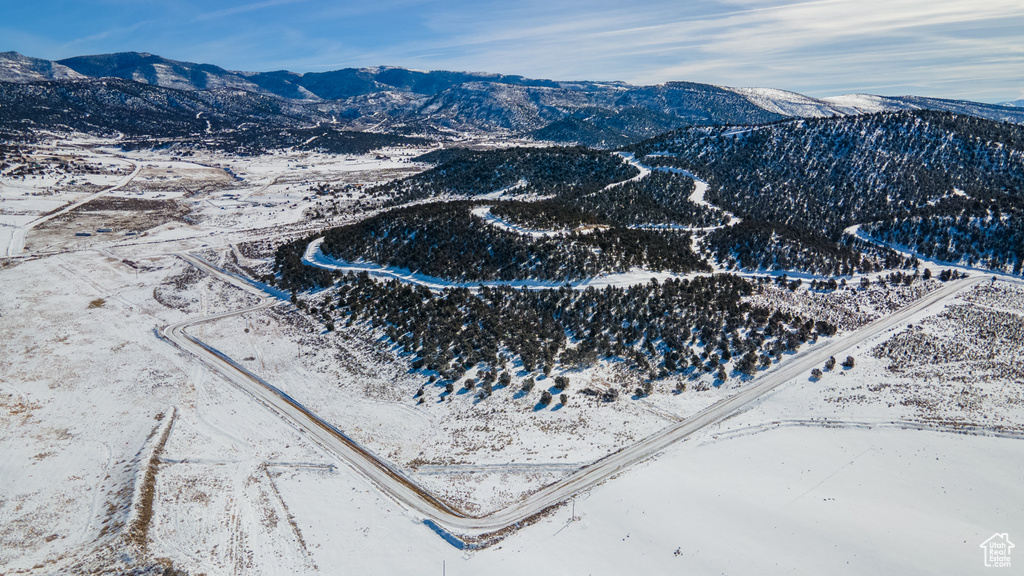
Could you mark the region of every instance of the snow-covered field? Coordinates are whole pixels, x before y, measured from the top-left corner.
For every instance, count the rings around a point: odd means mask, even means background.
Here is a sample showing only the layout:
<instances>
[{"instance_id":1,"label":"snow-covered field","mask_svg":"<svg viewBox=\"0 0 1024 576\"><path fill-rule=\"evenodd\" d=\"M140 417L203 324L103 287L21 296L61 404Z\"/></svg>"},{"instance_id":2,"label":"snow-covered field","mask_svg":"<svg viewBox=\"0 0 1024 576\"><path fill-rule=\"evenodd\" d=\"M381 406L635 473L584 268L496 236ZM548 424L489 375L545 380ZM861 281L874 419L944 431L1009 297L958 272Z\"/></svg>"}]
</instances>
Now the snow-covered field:
<instances>
[{"instance_id":1,"label":"snow-covered field","mask_svg":"<svg viewBox=\"0 0 1024 576\"><path fill-rule=\"evenodd\" d=\"M581 496L538 523L485 550L463 553L434 537L347 470L291 469L276 480L305 537L309 554L320 572L403 574L445 570L447 574L579 574L609 575L639 573L754 574L889 574L985 574L979 544L997 530L1011 534L1024 530L1017 487L1022 471L1019 441L901 430L814 428L782 428L758 433L715 438L710 435L677 446L653 460ZM964 474L984 462L985 474ZM324 502L337 502L331 513L324 513ZM303 570L297 551L293 571Z\"/></svg>"},{"instance_id":2,"label":"snow-covered field","mask_svg":"<svg viewBox=\"0 0 1024 576\"><path fill-rule=\"evenodd\" d=\"M248 307L255 296L201 274L173 254L198 250L216 266L261 265L258 259L239 258L232 247L247 240L304 230L304 214L318 202L309 187L321 182L372 182L414 169L401 158L288 156L174 159L165 153L132 153L126 160L143 166L136 180L111 196L155 200L174 198L190 207L188 218L155 225L136 236L98 235L80 246L59 240L60 230L74 230L77 215L59 227L29 231L26 243L33 250L49 237L52 255L0 263L0 553L0 574L65 574L169 565L196 574L372 573L523 574L723 573L736 574L968 574L984 571L980 544L994 533L1024 534L1024 396L1024 287L1004 281L980 285L923 311L907 323L841 354L855 356L856 367L796 378L747 408L584 493L484 550L460 550L285 420L156 335L155 329L190 318ZM517 397L518 381L484 401L427 386L423 405L413 397L421 384L394 351L361 326L326 334L283 303L272 309L195 326L190 332L292 396L445 500L478 515L503 508L580 466L654 433L736 391L733 385L675 393L672 383L658 385L650 397L601 404L578 393L587 385L599 389L631 377L608 365L570 374L569 405L535 409L543 379L530 397ZM843 292L832 300L808 291L768 290L760 296L799 310L836 309L850 329L912 300L922 283L900 291ZM0 180L5 220L17 224L83 196L70 190L33 198ZM123 171L95 184L101 188L124 177ZM206 186L188 199L181 187Z\"/></svg>"}]
</instances>

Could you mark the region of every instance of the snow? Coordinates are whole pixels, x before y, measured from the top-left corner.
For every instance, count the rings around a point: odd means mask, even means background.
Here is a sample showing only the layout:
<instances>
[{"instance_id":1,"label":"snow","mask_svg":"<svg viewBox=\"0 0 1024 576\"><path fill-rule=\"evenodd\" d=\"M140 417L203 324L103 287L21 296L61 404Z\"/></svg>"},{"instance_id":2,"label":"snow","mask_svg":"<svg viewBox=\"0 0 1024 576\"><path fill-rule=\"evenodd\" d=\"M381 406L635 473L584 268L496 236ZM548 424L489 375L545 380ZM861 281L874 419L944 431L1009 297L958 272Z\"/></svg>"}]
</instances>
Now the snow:
<instances>
[{"instance_id":1,"label":"snow","mask_svg":"<svg viewBox=\"0 0 1024 576\"><path fill-rule=\"evenodd\" d=\"M117 539L118 525L138 516L140 464L155 448L152 438L169 425L170 434L158 468L147 558L170 558L177 568L204 574L408 573L441 570L448 574L798 573L967 574L984 571L978 545L994 533L1024 534L1020 480L1024 475L1024 417L1017 373L1022 347L987 348L963 331L998 312L1020 317L1024 290L1003 282L981 286L916 314L908 323L844 353L857 357L856 368L788 382L747 409L599 485L484 550L460 550L274 413L153 334L155 329L189 318L242 308L253 297L206 277L180 290L183 309L153 299L187 268L175 252L198 249L214 265L227 266L235 243L309 232L299 224L310 182L375 182L418 169L402 161L292 154L237 159L210 156L174 161L167 153L137 152L122 160L146 165L137 190L116 191L128 197L181 197L180 181L205 182L195 223L169 222L132 239L108 236L46 256L5 262L0 271L0 512L0 566L8 573L89 573L129 564L143 555ZM577 390L624 378L611 364L569 373L571 402L566 408L532 411L532 401L501 388L485 403L464 394L443 402L431 386L425 405L414 405L411 395L422 383L387 345L355 329L324 335L284 307L196 326L193 332L399 466L429 489L482 513L501 508L576 468L649 435L737 391L730 386L675 394L660 383L649 398L590 405ZM943 357L898 373L870 351L880 344L919 333L952 340L983 360L947 362ZM54 185L1 181L2 223L15 225L87 195L68 188L43 197L25 193ZM318 264L445 287L453 284L395 269L329 261L312 245L305 257ZM623 286L669 276L637 270L577 284ZM32 248L45 239L34 229L26 239ZM966 306L975 320L957 323L957 315ZM224 165L244 180L224 180ZM784 293L799 303L805 292ZM112 185L123 175L95 181Z\"/></svg>"},{"instance_id":2,"label":"snow","mask_svg":"<svg viewBox=\"0 0 1024 576\"><path fill-rule=\"evenodd\" d=\"M933 273L937 273L937 269L950 269L967 275L980 273L989 276L1010 280L1019 280L1019 277L1007 273L986 268L966 265L962 262L952 262L939 260L922 255L908 247L900 244L886 242L876 239L860 229L861 224L857 224L843 229L843 234L852 236L871 243L891 249L904 256L916 258L922 263L921 268L934 267ZM964 193L955 189L954 194L959 195Z\"/></svg>"},{"instance_id":3,"label":"snow","mask_svg":"<svg viewBox=\"0 0 1024 576\"><path fill-rule=\"evenodd\" d=\"M771 112L785 116L808 117L820 117L846 113L848 112L835 106L830 102L813 98L796 93L777 89L765 88L727 88L744 97L754 105Z\"/></svg>"},{"instance_id":4,"label":"snow","mask_svg":"<svg viewBox=\"0 0 1024 576\"><path fill-rule=\"evenodd\" d=\"M824 117L838 115L852 115L901 110L913 110L919 107L897 99L867 94L850 94L820 98L814 98L783 90L764 88L727 88L744 97L753 104L768 111L790 117Z\"/></svg>"},{"instance_id":5,"label":"snow","mask_svg":"<svg viewBox=\"0 0 1024 576\"><path fill-rule=\"evenodd\" d=\"M248 573L302 572L406 574L444 568L446 574L576 573L602 575L633 573L754 573L767 575L812 572L835 574L891 573L979 573L984 569L976 546L995 531L1024 532L1017 486L1022 470L1020 441L892 429L781 427L767 431L715 439L712 435L675 446L660 457L576 498L575 502L491 548L473 552L457 550L380 495L373 486L343 466L332 470L296 466L273 469L280 500L295 518L298 530L279 539L258 538L268 547ZM211 573L228 572L232 567L205 560L212 543L194 538L182 566ZM184 534L215 528L200 508ZM257 519L246 514L239 523L246 534L261 527ZM965 476L962 471L984 465L985 474ZM212 533L227 543L230 532L222 528ZM299 546L295 533L301 533L306 547Z\"/></svg>"},{"instance_id":6,"label":"snow","mask_svg":"<svg viewBox=\"0 0 1024 576\"><path fill-rule=\"evenodd\" d=\"M472 209L473 216L480 218L489 224L496 227L510 232L535 238L560 237L568 235L574 232L584 233L593 231L595 227L588 227L575 230L553 230L531 229L517 225L506 220L491 213L491 206L482 206Z\"/></svg>"},{"instance_id":7,"label":"snow","mask_svg":"<svg viewBox=\"0 0 1024 576\"><path fill-rule=\"evenodd\" d=\"M880 96L865 94L850 94L823 98L824 100L837 106L849 109L849 113L865 114L896 110L916 109L916 106L903 103L897 103Z\"/></svg>"},{"instance_id":8,"label":"snow","mask_svg":"<svg viewBox=\"0 0 1024 576\"><path fill-rule=\"evenodd\" d=\"M627 183L639 180L647 176L650 172L650 168L639 162L632 153L622 152L615 152L621 156L631 165L639 171L637 175L625 180L607 185L603 190L609 189L623 185Z\"/></svg>"},{"instance_id":9,"label":"snow","mask_svg":"<svg viewBox=\"0 0 1024 576\"><path fill-rule=\"evenodd\" d=\"M20 54L10 53L0 54L0 77L3 81L23 83L51 80L78 80L86 77L63 65L57 63L24 56Z\"/></svg>"},{"instance_id":10,"label":"snow","mask_svg":"<svg viewBox=\"0 0 1024 576\"><path fill-rule=\"evenodd\" d=\"M501 189L475 197L481 200L496 200L506 196L510 196L510 193L526 187L528 183L525 179L520 179L518 182L505 188Z\"/></svg>"},{"instance_id":11,"label":"snow","mask_svg":"<svg viewBox=\"0 0 1024 576\"><path fill-rule=\"evenodd\" d=\"M332 258L321 251L323 238L312 241L308 246L302 260L305 264L346 273L357 273L366 272L372 277L384 279L392 279L423 286L433 291L440 291L451 288L465 288L476 290L483 286L492 287L506 286L515 288L538 289L547 289L570 286L581 291L589 287L600 288L613 286L626 287L647 283L655 279L662 282L669 279L685 279L707 274L698 273L682 274L660 271L651 271L635 268L627 272L603 274L596 277L575 281L566 281L562 282L530 279L506 281L458 282L414 272L404 268L386 266L370 262L346 262Z\"/></svg>"},{"instance_id":12,"label":"snow","mask_svg":"<svg viewBox=\"0 0 1024 576\"><path fill-rule=\"evenodd\" d=\"M707 183L701 180L694 178L695 187L694 190L688 198L689 201L702 206L713 207L710 203L705 200L704 196L708 187Z\"/></svg>"}]
</instances>

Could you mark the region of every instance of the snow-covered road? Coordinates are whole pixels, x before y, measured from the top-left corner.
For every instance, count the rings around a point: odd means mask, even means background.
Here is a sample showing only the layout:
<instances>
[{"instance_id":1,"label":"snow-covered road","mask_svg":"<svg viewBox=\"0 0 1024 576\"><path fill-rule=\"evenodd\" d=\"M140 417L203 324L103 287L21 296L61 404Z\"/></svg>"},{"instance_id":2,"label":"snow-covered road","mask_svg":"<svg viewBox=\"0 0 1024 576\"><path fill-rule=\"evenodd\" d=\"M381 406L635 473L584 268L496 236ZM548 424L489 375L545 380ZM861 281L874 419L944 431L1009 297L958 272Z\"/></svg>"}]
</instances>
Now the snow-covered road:
<instances>
[{"instance_id":1,"label":"snow-covered road","mask_svg":"<svg viewBox=\"0 0 1024 576\"><path fill-rule=\"evenodd\" d=\"M6 252L7 257L14 257L20 255L23 249L27 233L33 228L63 214L75 209L104 195L117 190L131 182L141 170L141 164L133 162L134 168L131 173L116 184L93 194L80 201L71 204L61 209L36 219L14 230Z\"/></svg>"},{"instance_id":2,"label":"snow-covered road","mask_svg":"<svg viewBox=\"0 0 1024 576\"><path fill-rule=\"evenodd\" d=\"M966 274L978 273L1009 280L1020 280L1017 276L1003 272L979 267L967 266L962 263L936 260L915 252L911 248L901 245L882 241L875 238L860 229L861 223L843 229L843 235L848 235L883 248L889 249L907 258L915 258L923 263L933 265L939 268L949 268Z\"/></svg>"},{"instance_id":3,"label":"snow-covered road","mask_svg":"<svg viewBox=\"0 0 1024 576\"><path fill-rule=\"evenodd\" d=\"M702 273L676 274L669 272L634 269L627 272L607 274L572 282L563 282L527 279L508 281L457 282L414 272L404 268L391 267L369 262L346 262L333 259L322 252L321 247L323 239L317 239L309 244L302 260L304 264L345 273L357 273L366 272L372 277L397 280L426 287L434 292L452 288L464 288L475 291L482 287L508 287L538 290L557 288L568 285L576 289L635 286L656 279L660 282L670 279L686 279L710 274Z\"/></svg>"},{"instance_id":4,"label":"snow-covered road","mask_svg":"<svg viewBox=\"0 0 1024 576\"><path fill-rule=\"evenodd\" d=\"M244 309L185 321L165 328L162 333L168 340L197 357L206 365L308 434L317 443L369 478L384 492L449 539L480 537L517 525L583 491L660 452L672 444L725 419L778 387L823 364L826 359L884 332L901 326L909 317L959 291L985 280L981 278L968 278L947 283L912 304L849 335L809 349L760 375L743 390L678 423L674 424L639 442L576 470L564 479L546 486L513 506L485 516L473 517L453 509L411 480L401 471L346 436L341 430L326 422L279 389L248 371L225 355L184 331L190 326L259 310L278 304L278 300L265 297L261 303ZM181 255L184 259L211 275L252 292L260 292L241 280L190 255Z\"/></svg>"}]
</instances>

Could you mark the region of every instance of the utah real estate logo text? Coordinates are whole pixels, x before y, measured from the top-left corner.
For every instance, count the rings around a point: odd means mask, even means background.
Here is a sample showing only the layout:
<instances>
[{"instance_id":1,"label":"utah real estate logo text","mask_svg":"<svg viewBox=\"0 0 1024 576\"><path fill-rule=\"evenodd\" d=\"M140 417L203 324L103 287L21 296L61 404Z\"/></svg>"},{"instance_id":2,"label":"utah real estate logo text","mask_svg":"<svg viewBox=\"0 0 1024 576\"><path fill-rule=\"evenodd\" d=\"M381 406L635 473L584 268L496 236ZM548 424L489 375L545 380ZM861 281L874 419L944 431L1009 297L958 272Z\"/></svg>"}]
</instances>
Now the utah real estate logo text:
<instances>
[{"instance_id":1,"label":"utah real estate logo text","mask_svg":"<svg viewBox=\"0 0 1024 576\"><path fill-rule=\"evenodd\" d=\"M984 567L1010 567L1011 559L1011 551L1015 546L1008 538L1008 533L996 533L979 545L984 551Z\"/></svg>"}]
</instances>

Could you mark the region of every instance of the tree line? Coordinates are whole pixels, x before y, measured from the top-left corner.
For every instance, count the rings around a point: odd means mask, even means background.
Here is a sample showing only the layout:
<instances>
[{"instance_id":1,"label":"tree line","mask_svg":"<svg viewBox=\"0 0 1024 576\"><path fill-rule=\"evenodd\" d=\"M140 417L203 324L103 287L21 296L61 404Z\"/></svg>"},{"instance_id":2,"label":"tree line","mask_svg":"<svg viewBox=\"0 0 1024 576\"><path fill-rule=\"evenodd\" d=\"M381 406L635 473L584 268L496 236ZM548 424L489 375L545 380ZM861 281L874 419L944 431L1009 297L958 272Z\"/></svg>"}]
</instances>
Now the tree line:
<instances>
[{"instance_id":1,"label":"tree line","mask_svg":"<svg viewBox=\"0 0 1024 576\"><path fill-rule=\"evenodd\" d=\"M584 368L603 360L621 361L654 380L681 373L718 373L724 381L730 372L752 374L820 335L834 335L835 326L799 314L752 305L742 300L760 288L735 275L718 275L643 284L627 288L519 290L508 287L470 289L454 288L435 293L423 287L394 281L379 282L365 273L341 275L336 286L302 305L329 327L362 325L379 330L408 356L411 366L438 381L458 381L471 367L494 374L492 381L511 371L550 373L557 364L565 368Z\"/></svg>"}]
</instances>

